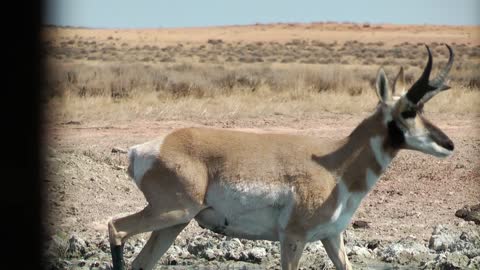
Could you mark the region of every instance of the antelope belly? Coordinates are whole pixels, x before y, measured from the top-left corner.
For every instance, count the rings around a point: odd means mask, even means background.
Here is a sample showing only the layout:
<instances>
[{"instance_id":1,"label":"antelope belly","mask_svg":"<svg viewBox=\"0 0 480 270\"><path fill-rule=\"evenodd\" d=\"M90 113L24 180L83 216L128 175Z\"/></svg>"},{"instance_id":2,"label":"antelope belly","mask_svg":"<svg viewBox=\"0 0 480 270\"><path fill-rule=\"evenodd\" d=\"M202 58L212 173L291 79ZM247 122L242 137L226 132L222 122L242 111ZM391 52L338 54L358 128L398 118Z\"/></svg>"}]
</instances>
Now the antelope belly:
<instances>
[{"instance_id":1,"label":"antelope belly","mask_svg":"<svg viewBox=\"0 0 480 270\"><path fill-rule=\"evenodd\" d=\"M278 240L278 231L279 227L286 223L289 213L289 206L292 196L292 189L286 186L263 183L256 183L248 182L248 184L236 183L238 184L218 183L212 184L209 188L206 197L206 202L207 208L197 215L196 219L200 225L218 233L230 236L255 240L257 239L272 240Z\"/></svg>"}]
</instances>

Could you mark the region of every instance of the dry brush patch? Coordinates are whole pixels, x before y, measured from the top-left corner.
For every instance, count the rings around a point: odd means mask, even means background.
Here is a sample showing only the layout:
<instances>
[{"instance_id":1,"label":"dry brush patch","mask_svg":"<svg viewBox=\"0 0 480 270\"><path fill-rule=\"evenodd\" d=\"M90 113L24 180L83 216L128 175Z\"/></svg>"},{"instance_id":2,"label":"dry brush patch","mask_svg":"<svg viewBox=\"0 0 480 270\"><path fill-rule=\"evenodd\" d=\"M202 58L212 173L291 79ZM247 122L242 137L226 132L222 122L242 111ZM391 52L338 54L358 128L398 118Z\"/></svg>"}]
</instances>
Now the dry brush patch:
<instances>
[{"instance_id":1,"label":"dry brush patch","mask_svg":"<svg viewBox=\"0 0 480 270\"><path fill-rule=\"evenodd\" d=\"M405 41L396 43L364 40L321 40L301 38L273 41L236 41L213 38L191 42L187 41L166 42L148 37L147 32L137 31L118 31L59 29L54 28L45 36L44 51L48 64L48 75L45 82L45 101L49 106L51 115L63 120L75 119L80 120L104 118L133 119L140 117L160 119L179 119L183 117L211 117L215 118L238 117L252 117L279 113L299 117L324 111L353 113L367 111L374 107L373 84L378 68L384 65L391 80L401 65L405 68L407 82L412 83L419 75L425 63L425 50L422 43ZM461 43L451 43L457 58L450 74L452 90L443 93L429 103L427 110L434 112L478 113L480 81L480 46ZM447 60L448 54L444 45L431 41L430 46L434 55L434 69L442 66ZM306 27L328 29L330 24L313 24ZM373 29L377 26L357 25L358 30ZM290 25L279 25L272 28L289 29Z\"/></svg>"},{"instance_id":2,"label":"dry brush patch","mask_svg":"<svg viewBox=\"0 0 480 270\"><path fill-rule=\"evenodd\" d=\"M46 100L52 116L60 121L79 120L129 120L141 118L148 119L217 118L231 118L254 117L281 114L299 117L318 114L325 112L354 113L370 111L375 105L373 86L376 70L371 68L318 65L313 67L304 65L270 66L242 65L235 67L181 64L154 66L140 64L106 65L66 64L51 77L46 86ZM467 87L460 82L452 81L453 90L442 93L428 104L427 111L435 112L478 113L480 92L477 86ZM407 80L412 81L419 70L412 68L407 71ZM389 73L393 77L396 71L392 68ZM452 72L454 78L463 74L456 75Z\"/></svg>"},{"instance_id":3,"label":"dry brush patch","mask_svg":"<svg viewBox=\"0 0 480 270\"><path fill-rule=\"evenodd\" d=\"M119 38L113 39L102 39L91 37L59 37L44 41L44 55L66 61L107 61L155 63L171 63L185 61L196 63L285 63L328 64L332 63L349 64L395 65L407 63L422 66L418 60L423 59L423 43L419 42L415 43L405 42L387 46L384 42L364 42L353 40L325 42L317 40L297 39L281 42L274 41L264 42L227 42L220 39L210 39L193 43L179 41L173 44L165 44L161 42L142 43L134 42L125 42ZM452 43L456 53L463 58L462 62L477 62L480 58L480 46ZM448 57L446 48L437 42L429 43L437 57L444 58Z\"/></svg>"},{"instance_id":4,"label":"dry brush patch","mask_svg":"<svg viewBox=\"0 0 480 270\"><path fill-rule=\"evenodd\" d=\"M375 105L373 85L378 67L357 65L261 64L240 64L232 65L177 63L173 64L115 63L65 63L58 61L52 61L45 87L45 98L52 116L60 121L101 119L126 120L141 118L154 119L209 118L228 118L255 117L261 115L283 114L300 117L306 114L314 115L325 111L349 113L370 111ZM468 72L458 67L451 72L453 90L442 93L428 104L427 110L434 112L478 113L479 101L478 75L474 71ZM413 82L420 72L420 68L412 67L406 69L406 78L409 83ZM397 67L385 67L392 83Z\"/></svg>"}]
</instances>

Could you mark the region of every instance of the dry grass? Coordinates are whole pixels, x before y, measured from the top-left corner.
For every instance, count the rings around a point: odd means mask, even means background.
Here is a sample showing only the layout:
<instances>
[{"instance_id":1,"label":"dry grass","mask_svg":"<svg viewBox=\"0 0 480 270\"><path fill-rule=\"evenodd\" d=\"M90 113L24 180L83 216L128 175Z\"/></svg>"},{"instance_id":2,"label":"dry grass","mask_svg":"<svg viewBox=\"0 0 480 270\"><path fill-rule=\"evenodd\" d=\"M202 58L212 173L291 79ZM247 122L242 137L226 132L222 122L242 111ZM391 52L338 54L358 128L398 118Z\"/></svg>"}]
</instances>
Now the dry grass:
<instances>
[{"instance_id":1,"label":"dry grass","mask_svg":"<svg viewBox=\"0 0 480 270\"><path fill-rule=\"evenodd\" d=\"M317 94L305 92L284 92L279 95L271 96L255 94L238 94L230 96L222 96L214 98L200 98L188 97L177 99L167 99L159 100L154 93L144 93L134 99L118 102L109 97L99 97L81 98L77 96L68 96L60 98L53 98L49 102L55 120L63 122L69 121L94 122L110 123L115 122L126 122L134 120L185 120L220 119L218 120L245 118L266 117L277 115L299 118L305 117L312 118L325 112L346 113L359 113L372 111L375 106L377 99L373 91L357 96L351 96L346 93L326 92ZM462 89L453 89L440 95L430 101L426 108L426 113L480 113L480 92Z\"/></svg>"},{"instance_id":2,"label":"dry grass","mask_svg":"<svg viewBox=\"0 0 480 270\"><path fill-rule=\"evenodd\" d=\"M167 99L159 100L154 93L144 93L134 99L116 102L111 97L101 97L79 98L77 95L51 99L49 104L54 110L54 114L57 119L73 119L77 121L90 121L94 120L104 122L113 121L126 121L134 119L151 119L155 120L176 119L233 119L249 117L264 117L274 115L283 115L301 117L308 114L313 115L326 111L354 113L372 109L375 100L373 94L349 98L349 94L332 92L317 94L295 91L290 93L284 92L279 95L251 94L237 94L229 96L221 96L213 98L200 98L188 97L177 99Z\"/></svg>"},{"instance_id":3,"label":"dry grass","mask_svg":"<svg viewBox=\"0 0 480 270\"><path fill-rule=\"evenodd\" d=\"M59 121L128 120L143 118L150 119L217 118L257 117L278 114L302 117L308 114L313 116L325 111L349 113L363 112L372 110L377 100L374 94L373 85L378 67L384 66L391 80L401 65L406 69L407 82L412 83L419 75L425 63L425 53L422 43L401 42L387 45L382 41L361 42L356 40L334 41L328 42L295 38L278 42L273 40L244 42L211 38L198 42L179 42L162 45L158 43L134 42L123 39L126 35L116 33L103 38L87 37L80 35L55 35L45 42L45 52L49 65L49 75L45 87L45 98L52 116ZM433 112L478 113L480 89L480 46L461 44L452 44L456 55L455 65L450 75L452 90L442 93L428 104L427 110ZM433 52L436 68L445 64L448 54L444 46L433 41L430 45ZM366 29L378 30L375 26Z\"/></svg>"},{"instance_id":4,"label":"dry grass","mask_svg":"<svg viewBox=\"0 0 480 270\"><path fill-rule=\"evenodd\" d=\"M135 119L230 119L250 117L267 117L273 115L284 115L301 118L307 116L313 117L323 112L352 113L371 111L377 102L372 85L377 70L373 68L360 69L354 66L300 65L279 65L267 67L252 65L243 65L232 68L207 65L174 65L151 67L140 65L126 65L122 67L108 65L90 67L84 64L63 69L63 73L56 73L61 77L57 84L57 89L47 101L53 117L59 121L127 121ZM430 112L479 113L480 91L452 82L453 89L442 93L430 101L426 109ZM410 68L406 77L413 79L409 72L419 73L420 69ZM391 68L386 70L392 77L397 71Z\"/></svg>"}]
</instances>

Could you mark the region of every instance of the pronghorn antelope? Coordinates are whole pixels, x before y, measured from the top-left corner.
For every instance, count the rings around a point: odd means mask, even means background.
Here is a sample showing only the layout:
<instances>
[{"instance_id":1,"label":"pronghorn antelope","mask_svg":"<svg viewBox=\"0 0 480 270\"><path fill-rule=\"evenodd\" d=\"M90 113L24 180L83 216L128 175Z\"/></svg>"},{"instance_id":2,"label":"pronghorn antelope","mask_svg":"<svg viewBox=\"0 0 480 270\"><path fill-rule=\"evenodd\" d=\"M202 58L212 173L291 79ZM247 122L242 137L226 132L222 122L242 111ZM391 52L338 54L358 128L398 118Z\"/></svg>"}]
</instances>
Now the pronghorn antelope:
<instances>
[{"instance_id":1,"label":"pronghorn antelope","mask_svg":"<svg viewBox=\"0 0 480 270\"><path fill-rule=\"evenodd\" d=\"M379 99L375 112L358 125L348 137L336 141L306 136L278 134L260 134L204 128L187 128L174 131L161 140L157 140L130 147L128 173L143 193L149 204L141 211L126 217L111 220L108 224L110 242L114 269L124 269L122 246L128 237L139 233L153 231L150 238L132 265L132 269L151 269L189 222L194 219L203 227L224 235L241 238L280 241L282 270L296 269L306 243L321 240L329 257L337 269L351 269L345 250L342 234L362 200L372 188L401 148L415 150L439 157L446 157L452 153L455 145L441 130L424 118L422 111L423 104L438 93L449 88L443 83L453 63L453 50L447 45L450 55L448 62L435 79L429 80L432 64L431 53L427 45L428 62L420 78L406 92L402 68L395 79L393 91L389 89L389 84L383 69L379 70L376 81L376 92ZM394 96L395 91L400 92L400 96Z\"/></svg>"}]
</instances>

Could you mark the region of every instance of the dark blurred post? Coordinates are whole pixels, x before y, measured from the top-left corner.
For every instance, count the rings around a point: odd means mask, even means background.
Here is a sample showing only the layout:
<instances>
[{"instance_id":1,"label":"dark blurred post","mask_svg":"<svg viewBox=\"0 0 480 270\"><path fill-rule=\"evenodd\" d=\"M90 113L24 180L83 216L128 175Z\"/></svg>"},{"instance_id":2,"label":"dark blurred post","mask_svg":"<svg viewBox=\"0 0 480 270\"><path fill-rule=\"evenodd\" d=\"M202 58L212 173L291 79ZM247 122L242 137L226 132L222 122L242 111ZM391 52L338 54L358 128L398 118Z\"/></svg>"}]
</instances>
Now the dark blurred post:
<instances>
[{"instance_id":1,"label":"dark blurred post","mask_svg":"<svg viewBox=\"0 0 480 270\"><path fill-rule=\"evenodd\" d=\"M2 60L1 106L0 132L2 136L0 152L2 157L0 164L1 173L0 218L0 241L2 248L0 264L2 269L41 269L41 252L42 236L41 221L44 217L41 212L42 207L41 198L41 175L40 156L41 137L40 127L43 111L40 107L41 73L40 51L41 1L7 1L2 8L1 25L2 29L1 33L3 48L1 56Z\"/></svg>"}]
</instances>

